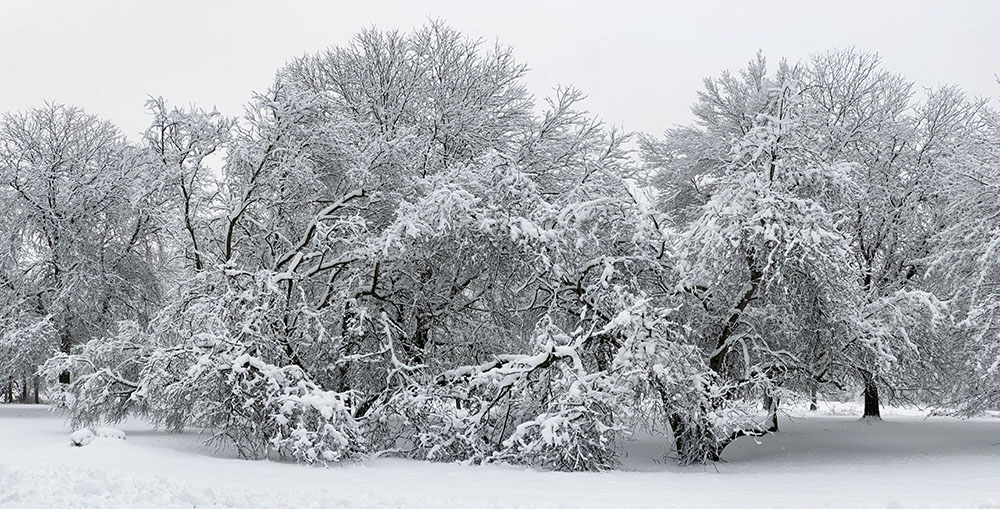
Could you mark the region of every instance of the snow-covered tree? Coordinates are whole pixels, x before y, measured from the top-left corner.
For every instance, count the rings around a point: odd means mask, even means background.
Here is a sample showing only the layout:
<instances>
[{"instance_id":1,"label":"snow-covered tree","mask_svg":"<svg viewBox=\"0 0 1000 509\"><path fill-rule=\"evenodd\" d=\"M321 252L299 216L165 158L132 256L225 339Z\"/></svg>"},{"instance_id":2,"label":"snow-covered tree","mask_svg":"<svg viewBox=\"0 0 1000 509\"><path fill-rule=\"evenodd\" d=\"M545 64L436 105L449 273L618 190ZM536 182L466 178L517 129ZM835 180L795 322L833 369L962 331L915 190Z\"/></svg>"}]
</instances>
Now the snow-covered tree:
<instances>
[{"instance_id":1,"label":"snow-covered tree","mask_svg":"<svg viewBox=\"0 0 1000 509\"><path fill-rule=\"evenodd\" d=\"M685 282L684 288L702 307L701 325L721 330L717 344L707 349L717 371L723 369L732 344L749 336L765 343L744 349L743 364L751 364L756 351L772 358L749 372L780 373L791 385L814 393L817 384L826 383L841 387L853 377L864 387L866 416L878 416L878 384L901 396L900 387L926 398L938 370L928 363L945 356L939 332L947 329L944 306L923 279L933 250L939 201L935 196L936 177L979 106L961 99L953 88L935 91L921 103L913 102L910 82L882 69L878 56L846 50L821 54L796 67L782 63L773 77L769 76L760 55L743 71L708 80L695 108L699 126L669 130L663 140L645 138L642 147L646 166L653 171L662 209L670 215L679 230L691 232L681 245L692 252L696 277ZM714 304L721 311L705 322Z\"/></svg>"},{"instance_id":2,"label":"snow-covered tree","mask_svg":"<svg viewBox=\"0 0 1000 509\"><path fill-rule=\"evenodd\" d=\"M625 148L628 138L580 109L581 92L563 88L537 110L521 81L525 70L504 47L485 48L442 24L434 23L413 33L365 31L349 46L294 60L278 72L273 88L253 100L244 118L234 122L196 109L170 111L161 100L150 101L153 124L145 139L145 154L162 176L157 196L171 205L161 219L170 255L185 262L168 264L163 309L148 323L123 321L105 337L87 342L78 354L60 354L45 365L50 378L70 368L81 375L53 397L80 423L117 420L135 412L171 429L206 426L250 457L285 453L305 461L335 461L370 453L472 461L505 461L566 470L604 469L615 465L621 438L640 425L673 437L682 463L716 459L724 446L755 426L748 410L727 395L738 387L714 373L676 316L682 293L677 291L676 240L663 215L650 205ZM210 177L207 156L225 154L218 174Z\"/></svg>"},{"instance_id":3,"label":"snow-covered tree","mask_svg":"<svg viewBox=\"0 0 1000 509\"><path fill-rule=\"evenodd\" d=\"M774 418L777 397L787 386L800 387L832 379L831 366L843 365L846 345L863 341L864 333L857 311L858 293L850 266L848 239L837 229L843 218L842 201L854 191L849 164L816 159L808 133L809 109L804 97L806 69L782 63L774 75L769 75L763 57L759 56L737 76L725 72L720 78L707 80L695 110L700 126L669 131L664 141L646 140L644 154L647 162L658 174L655 181L666 199L661 206L672 217L680 236L677 247L680 258L678 289L688 297L684 319L697 337L700 354L715 375L735 385L727 396L734 400L756 394L769 401L772 430L778 427ZM679 209L674 196L697 189L701 197Z\"/></svg>"},{"instance_id":4,"label":"snow-covered tree","mask_svg":"<svg viewBox=\"0 0 1000 509\"><path fill-rule=\"evenodd\" d=\"M31 331L53 330L51 349L69 353L74 346L107 332L117 318L146 319L155 308L160 290L155 277L156 257L158 249L154 175L150 175L142 154L127 145L113 125L75 108L52 104L0 117L0 172L4 249L0 252L5 307L4 314ZM40 336L34 333L16 334L15 327L4 331L15 342L31 342L37 349ZM59 379L66 383L70 373L66 371Z\"/></svg>"},{"instance_id":5,"label":"snow-covered tree","mask_svg":"<svg viewBox=\"0 0 1000 509\"><path fill-rule=\"evenodd\" d=\"M922 104L913 101L912 84L901 76L884 70L877 55L848 50L820 54L811 60L808 93L811 112L810 128L821 159L853 162L849 177L856 188L840 206L846 211L839 228L850 240L853 263L862 287L865 323L869 331L869 348L857 351L855 366L864 386L865 417L879 416L878 385L904 396L895 388L926 388L934 379L922 376L937 371L926 363L946 355L937 333L944 314L943 303L928 291L923 279L933 247L936 183L935 176L959 134L966 129L978 105L963 100L952 87L930 92Z\"/></svg>"},{"instance_id":6,"label":"snow-covered tree","mask_svg":"<svg viewBox=\"0 0 1000 509\"><path fill-rule=\"evenodd\" d=\"M507 48L467 38L440 22L409 32L364 30L349 45L290 60L237 120L155 99L146 104L152 123L138 146L127 145L112 127L69 107L46 107L0 121L3 215L0 219L0 372L11 386L25 387L42 358L53 401L78 424L112 422L137 414L166 429L205 428L218 446L231 445L245 458L284 457L319 464L385 454L440 461L505 462L558 470L604 470L617 465L623 440L638 429L664 437L682 465L715 461L739 437L777 431L779 400L829 387L863 386L867 415L878 415L878 389L928 402L950 395L976 395L970 411L995 401L995 263L996 114L948 87L915 100L908 80L883 70L877 57L851 50L821 54L799 65L782 62L771 72L760 54L744 70L707 79L694 108L697 124L639 140L641 165L630 154L631 138L582 109L583 93L564 87L537 105L524 84L526 69Z\"/></svg>"},{"instance_id":7,"label":"snow-covered tree","mask_svg":"<svg viewBox=\"0 0 1000 509\"><path fill-rule=\"evenodd\" d=\"M157 190L164 206L161 216L162 231L170 236L164 247L170 258L179 257L187 262L179 267L201 271L215 261L205 244L211 239L211 222L215 216L215 201L218 195L217 177L210 163L213 156L218 158L231 134L233 120L222 117L218 112L206 112L196 108L170 108L162 97L147 101L146 110L153 118L150 126L144 134L144 144L153 170L157 175ZM168 264L176 270L176 263Z\"/></svg>"},{"instance_id":8,"label":"snow-covered tree","mask_svg":"<svg viewBox=\"0 0 1000 509\"><path fill-rule=\"evenodd\" d=\"M998 270L996 251L1000 241L1000 203L997 192L1000 181L1000 115L994 110L980 106L970 127L952 141L953 145L944 153L943 162L935 167L936 198L941 206L936 212L935 224L939 225L929 278L934 282L934 287L949 303L949 311L955 322L955 331L941 343L950 355L942 357L943 369L939 381L939 389L948 405L964 414L976 414L996 406L998 400L997 370L1000 365L997 347L1000 330L996 318L1000 294L997 290ZM967 111L960 97L952 96L951 101L960 100L949 108L943 105L938 109L945 112Z\"/></svg>"}]
</instances>

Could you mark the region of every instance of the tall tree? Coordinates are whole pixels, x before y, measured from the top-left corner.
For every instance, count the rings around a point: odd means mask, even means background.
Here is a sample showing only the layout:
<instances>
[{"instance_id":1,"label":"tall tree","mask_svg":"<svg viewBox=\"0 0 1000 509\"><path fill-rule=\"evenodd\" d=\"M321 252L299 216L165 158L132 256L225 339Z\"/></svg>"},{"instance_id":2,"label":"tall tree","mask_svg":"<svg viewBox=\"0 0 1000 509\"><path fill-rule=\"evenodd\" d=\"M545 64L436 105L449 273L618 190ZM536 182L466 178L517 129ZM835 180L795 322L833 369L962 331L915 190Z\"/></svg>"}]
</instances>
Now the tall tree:
<instances>
[{"instance_id":1,"label":"tall tree","mask_svg":"<svg viewBox=\"0 0 1000 509\"><path fill-rule=\"evenodd\" d=\"M979 108L975 122L955 139L953 147L943 154L944 162L935 168L936 200L940 205L936 217L938 232L934 240L936 247L929 276L936 290L949 301L949 309L957 326L941 343L950 355L941 357L947 363L938 381L947 405L966 415L973 415L995 407L1000 398L998 387L997 370L1000 365L1000 325L997 321L997 310L1000 306L1000 266L996 252L1000 244L1000 201L997 197L1000 189L1000 115L994 109Z\"/></svg>"},{"instance_id":2,"label":"tall tree","mask_svg":"<svg viewBox=\"0 0 1000 509\"><path fill-rule=\"evenodd\" d=\"M18 282L22 305L27 304L38 319L51 320L58 349L66 354L76 345L107 332L116 320L128 318L144 320L156 306L159 290L155 275L157 221L153 179L141 154L131 148L113 125L75 108L53 104L19 113L6 114L0 120L0 179L3 185L3 213L8 219L2 237L10 241L3 253L5 280ZM68 382L68 372L59 377L62 382Z\"/></svg>"},{"instance_id":3,"label":"tall tree","mask_svg":"<svg viewBox=\"0 0 1000 509\"><path fill-rule=\"evenodd\" d=\"M774 74L769 76L764 58L759 55L738 76L727 73L716 79L707 79L694 109L699 126L668 131L663 141L647 139L644 146L645 161L657 171L663 209L671 214L682 233L678 248L683 257L680 286L689 297L688 321L698 335L703 354L712 371L751 393L762 394L771 405L771 428L776 428L774 404L782 386L811 383L819 366L843 361L845 346L863 333L856 310L857 292L850 272L848 243L837 227L844 217L840 203L853 190L846 165L817 158L807 131L810 118L804 95L806 68L781 63ZM678 194L697 192L695 200L678 209Z\"/></svg>"},{"instance_id":4,"label":"tall tree","mask_svg":"<svg viewBox=\"0 0 1000 509\"><path fill-rule=\"evenodd\" d=\"M936 232L933 217L939 204L934 202L936 174L953 147L956 137L966 130L980 105L966 101L954 87L929 92L922 103L913 101L912 84L903 77L884 70L877 55L847 49L816 55L811 62L807 91L812 111L811 135L822 142L818 149L819 158L851 162L851 176L856 192L846 197L844 218L839 227L851 241L851 253L863 293L864 313L868 329L869 354L859 349L856 369L864 388L864 417L879 417L879 384L891 390L897 387L926 387L918 375L935 371L926 364L942 353L936 331L944 306L929 292L923 281Z\"/></svg>"}]
</instances>

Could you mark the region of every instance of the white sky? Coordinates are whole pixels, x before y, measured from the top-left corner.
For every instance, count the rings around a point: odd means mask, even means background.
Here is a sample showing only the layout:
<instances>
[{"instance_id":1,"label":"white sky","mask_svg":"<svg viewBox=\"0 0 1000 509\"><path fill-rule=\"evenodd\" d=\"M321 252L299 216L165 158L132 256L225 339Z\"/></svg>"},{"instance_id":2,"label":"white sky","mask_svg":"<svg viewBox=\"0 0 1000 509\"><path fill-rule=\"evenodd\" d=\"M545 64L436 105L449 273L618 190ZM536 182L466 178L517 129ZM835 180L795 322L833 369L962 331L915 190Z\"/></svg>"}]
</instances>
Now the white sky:
<instances>
[{"instance_id":1,"label":"white sky","mask_svg":"<svg viewBox=\"0 0 1000 509\"><path fill-rule=\"evenodd\" d=\"M655 132L691 121L690 107L704 77L742 66L761 48L773 63L783 56L795 61L826 49L851 46L880 53L887 67L925 86L956 83L975 95L1000 97L995 76L1000 70L1000 1L937 1L829 0L821 3L771 0L659 2L510 0L381 2L335 1L236 2L174 0L142 1L48 1L0 0L0 112L20 109L49 100L76 105L115 122L134 139L148 124L142 106L148 95L161 95L174 104L192 103L238 116L253 90L266 90L275 72L289 57L347 43L361 27L412 29L432 17L441 18L465 34L513 46L516 56L532 69L526 81L535 95L544 95L557 84L574 85L590 96L585 105L607 121L632 130Z\"/></svg>"}]
</instances>

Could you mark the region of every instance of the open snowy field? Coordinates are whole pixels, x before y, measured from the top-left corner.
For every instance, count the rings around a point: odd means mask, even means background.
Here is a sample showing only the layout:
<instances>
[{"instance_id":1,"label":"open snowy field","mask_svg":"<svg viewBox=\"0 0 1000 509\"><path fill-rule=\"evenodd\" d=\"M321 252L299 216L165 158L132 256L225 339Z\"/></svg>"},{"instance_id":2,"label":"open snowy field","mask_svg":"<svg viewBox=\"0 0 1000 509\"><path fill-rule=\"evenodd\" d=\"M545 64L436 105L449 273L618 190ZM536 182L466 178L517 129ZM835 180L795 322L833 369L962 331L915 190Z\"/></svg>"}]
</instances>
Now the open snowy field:
<instances>
[{"instance_id":1,"label":"open snowy field","mask_svg":"<svg viewBox=\"0 0 1000 509\"><path fill-rule=\"evenodd\" d=\"M1000 507L1000 420L989 418L962 421L949 418L923 418L918 412L888 409L884 421L870 425L855 418L857 409L849 405L827 405L814 414L792 410L782 421L782 433L754 441L745 437L726 450L725 461L714 466L684 468L659 460L664 446L651 440L632 441L623 471L599 473L541 472L502 466L468 466L388 459L324 468L264 461L244 461L201 448L198 434L173 435L156 431L139 421L120 425L128 439L98 438L84 448L71 448L64 420L41 407L0 404L0 508L205 507L498 507L651 507Z\"/></svg>"}]
</instances>

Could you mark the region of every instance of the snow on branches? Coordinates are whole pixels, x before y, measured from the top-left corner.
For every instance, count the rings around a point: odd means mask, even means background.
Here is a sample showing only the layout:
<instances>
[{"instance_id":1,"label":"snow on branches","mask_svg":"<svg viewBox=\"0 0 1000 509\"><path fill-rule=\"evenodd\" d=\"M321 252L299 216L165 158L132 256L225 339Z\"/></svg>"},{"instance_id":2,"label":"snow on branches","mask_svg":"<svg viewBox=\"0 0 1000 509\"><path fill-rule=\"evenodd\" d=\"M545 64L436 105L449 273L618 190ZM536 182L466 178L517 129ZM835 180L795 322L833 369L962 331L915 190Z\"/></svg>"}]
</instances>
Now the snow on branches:
<instances>
[{"instance_id":1,"label":"snow on branches","mask_svg":"<svg viewBox=\"0 0 1000 509\"><path fill-rule=\"evenodd\" d=\"M568 471L614 469L628 434L640 429L661 435L682 465L716 461L737 438L777 430L778 398L860 385L877 413L877 389L940 402L942 393L981 395L971 409L996 400L998 275L996 114L948 87L913 105L908 81L882 70L876 56L848 50L769 70L760 54L743 70L707 80L694 109L698 124L640 140L637 159L629 135L602 123L582 108L583 93L563 87L537 106L523 81L526 70L504 46L487 47L436 21L411 33L364 30L349 45L291 60L238 119L150 100L151 127L138 145L129 144L108 123L58 105L0 119L0 234L10 242L0 252L0 374L26 383L41 361L51 400L79 426L119 421L134 413L172 431L202 427L218 447L234 447L243 457L282 457L322 464L380 454L440 461L501 462ZM45 147L61 125L73 135L61 154ZM941 380L947 370L976 374L974 383ZM766 400L767 422L760 422L758 400Z\"/></svg>"}]
</instances>

